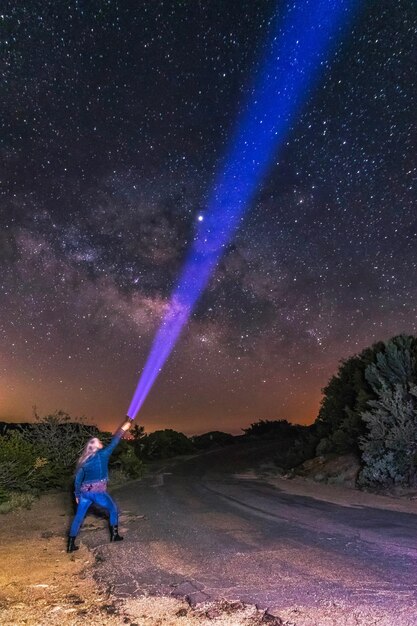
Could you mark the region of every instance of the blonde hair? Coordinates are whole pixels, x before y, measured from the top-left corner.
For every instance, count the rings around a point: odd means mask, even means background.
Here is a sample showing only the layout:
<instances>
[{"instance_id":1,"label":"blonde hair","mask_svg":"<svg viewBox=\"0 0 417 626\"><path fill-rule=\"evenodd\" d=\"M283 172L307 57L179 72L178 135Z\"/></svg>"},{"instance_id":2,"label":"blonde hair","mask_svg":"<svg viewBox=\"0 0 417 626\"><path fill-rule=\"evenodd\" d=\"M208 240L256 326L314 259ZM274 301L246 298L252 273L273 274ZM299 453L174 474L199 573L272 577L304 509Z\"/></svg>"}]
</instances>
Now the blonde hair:
<instances>
[{"instance_id":1,"label":"blonde hair","mask_svg":"<svg viewBox=\"0 0 417 626\"><path fill-rule=\"evenodd\" d=\"M89 439L84 449L77 462L76 469L77 472L92 456L94 456L98 449L94 443L98 440L97 436Z\"/></svg>"}]
</instances>

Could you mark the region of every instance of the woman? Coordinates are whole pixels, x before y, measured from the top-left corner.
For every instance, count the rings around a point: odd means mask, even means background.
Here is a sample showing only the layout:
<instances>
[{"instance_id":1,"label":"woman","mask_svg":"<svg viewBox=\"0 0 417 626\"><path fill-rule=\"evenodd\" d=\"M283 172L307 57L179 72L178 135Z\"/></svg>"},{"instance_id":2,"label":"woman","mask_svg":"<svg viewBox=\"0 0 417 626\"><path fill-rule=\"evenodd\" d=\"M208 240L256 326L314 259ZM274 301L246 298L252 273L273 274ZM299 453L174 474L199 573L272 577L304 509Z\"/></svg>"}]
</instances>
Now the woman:
<instances>
[{"instance_id":1,"label":"woman","mask_svg":"<svg viewBox=\"0 0 417 626\"><path fill-rule=\"evenodd\" d=\"M124 538L118 534L118 508L107 492L108 466L110 456L122 437L132 424L129 418L114 435L109 445L105 449L99 438L91 438L86 445L77 463L75 479L75 497L77 504L77 510L71 526L68 539L67 552L73 552L79 548L75 545L75 539L82 523L91 504L95 504L106 509L109 513L110 521L110 541L120 541Z\"/></svg>"}]
</instances>

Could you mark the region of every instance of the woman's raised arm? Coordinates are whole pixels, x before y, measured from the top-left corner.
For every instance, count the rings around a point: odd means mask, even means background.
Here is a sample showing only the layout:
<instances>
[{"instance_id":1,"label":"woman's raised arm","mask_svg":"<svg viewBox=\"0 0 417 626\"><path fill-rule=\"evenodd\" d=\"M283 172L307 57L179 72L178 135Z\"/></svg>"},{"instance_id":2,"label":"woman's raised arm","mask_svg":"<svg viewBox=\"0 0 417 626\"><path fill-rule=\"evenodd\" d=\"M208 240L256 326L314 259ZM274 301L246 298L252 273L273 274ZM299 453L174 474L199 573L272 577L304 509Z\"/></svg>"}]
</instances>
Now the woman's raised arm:
<instances>
[{"instance_id":1,"label":"woman's raised arm","mask_svg":"<svg viewBox=\"0 0 417 626\"><path fill-rule=\"evenodd\" d=\"M110 456L120 441L123 436L132 425L132 421L128 418L123 424L116 432L113 436L108 446L107 445L102 452Z\"/></svg>"}]
</instances>

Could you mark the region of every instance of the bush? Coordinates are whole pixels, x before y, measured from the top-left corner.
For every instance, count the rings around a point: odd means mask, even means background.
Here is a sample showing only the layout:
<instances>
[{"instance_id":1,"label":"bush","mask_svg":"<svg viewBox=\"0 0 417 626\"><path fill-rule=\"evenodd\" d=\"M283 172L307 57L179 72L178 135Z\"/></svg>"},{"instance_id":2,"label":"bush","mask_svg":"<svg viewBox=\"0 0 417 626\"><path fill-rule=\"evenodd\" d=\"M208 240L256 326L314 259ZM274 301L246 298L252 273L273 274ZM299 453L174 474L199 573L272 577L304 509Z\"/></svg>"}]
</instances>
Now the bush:
<instances>
[{"instance_id":1,"label":"bush","mask_svg":"<svg viewBox=\"0 0 417 626\"><path fill-rule=\"evenodd\" d=\"M331 444L328 438L321 438L316 448L315 453L316 456L321 456L326 454L330 451L331 447Z\"/></svg>"},{"instance_id":2,"label":"bush","mask_svg":"<svg viewBox=\"0 0 417 626\"><path fill-rule=\"evenodd\" d=\"M21 432L13 431L10 434L0 437L0 496L3 500L8 498L5 494L11 491L19 491L23 492L34 490L41 489L50 476L51 469L46 458L42 456L42 452L34 443L28 442Z\"/></svg>"},{"instance_id":3,"label":"bush","mask_svg":"<svg viewBox=\"0 0 417 626\"><path fill-rule=\"evenodd\" d=\"M34 409L35 423L22 430L22 437L38 451L39 456L47 461L48 471L44 477L45 483L43 488L60 487L66 486L72 478L76 462L87 440L92 437L100 434L96 426L86 426L80 418L73 419L66 413L60 410L41 418Z\"/></svg>"},{"instance_id":4,"label":"bush","mask_svg":"<svg viewBox=\"0 0 417 626\"><path fill-rule=\"evenodd\" d=\"M249 428L243 429L245 436L272 438L280 438L284 437L286 438L294 436L297 429L297 426L290 423L286 420L260 420L251 424Z\"/></svg>"},{"instance_id":5,"label":"bush","mask_svg":"<svg viewBox=\"0 0 417 626\"><path fill-rule=\"evenodd\" d=\"M191 440L194 446L199 450L203 450L210 449L216 447L220 447L229 445L234 444L235 438L231 434L218 431L212 431L204 434L191 437Z\"/></svg>"},{"instance_id":6,"label":"bush","mask_svg":"<svg viewBox=\"0 0 417 626\"><path fill-rule=\"evenodd\" d=\"M143 445L144 443L143 454L150 459L159 459L170 458L179 455L189 454L195 451L195 449L191 441L182 433L169 429L156 431L143 438Z\"/></svg>"},{"instance_id":7,"label":"bush","mask_svg":"<svg viewBox=\"0 0 417 626\"><path fill-rule=\"evenodd\" d=\"M366 434L361 438L359 443L362 453L363 466L359 478L359 484L372 487L385 487L393 485L400 485L406 487L413 487L417 485L417 387L416 382L417 374L413 338L402 336L389 341L377 356L377 362L366 369L366 376L376 398L368 402L368 409L361 414L366 428Z\"/></svg>"},{"instance_id":8,"label":"bush","mask_svg":"<svg viewBox=\"0 0 417 626\"><path fill-rule=\"evenodd\" d=\"M101 434L95 426L87 426L80 420L72 420L69 415L61 411L40 418L35 411L36 423L26 424L18 429L2 429L7 434L0 436L0 507L3 512L10 511L31 501L30 493L36 494L47 489L67 487L73 482L76 462L88 439L94 436L100 436L104 442L111 439L111 435ZM129 478L137 478L143 475L144 468L143 463L136 455L132 442L121 441L111 459L111 464Z\"/></svg>"},{"instance_id":9,"label":"bush","mask_svg":"<svg viewBox=\"0 0 417 626\"><path fill-rule=\"evenodd\" d=\"M120 452L114 458L111 464L111 467L115 467L121 471L125 477L132 479L143 477L144 471L144 465L142 460L138 458L131 442L121 441L118 447L120 447Z\"/></svg>"},{"instance_id":10,"label":"bush","mask_svg":"<svg viewBox=\"0 0 417 626\"><path fill-rule=\"evenodd\" d=\"M35 500L35 496L29 493L21 493L17 492L15 493L9 493L7 500L0 503L0 514L4 514L20 508L30 509L32 505Z\"/></svg>"},{"instance_id":11,"label":"bush","mask_svg":"<svg viewBox=\"0 0 417 626\"><path fill-rule=\"evenodd\" d=\"M291 468L296 467L315 456L318 440L314 430L314 426L294 426L291 436L281 441L278 454L275 459L275 463L283 469L287 470Z\"/></svg>"}]
</instances>

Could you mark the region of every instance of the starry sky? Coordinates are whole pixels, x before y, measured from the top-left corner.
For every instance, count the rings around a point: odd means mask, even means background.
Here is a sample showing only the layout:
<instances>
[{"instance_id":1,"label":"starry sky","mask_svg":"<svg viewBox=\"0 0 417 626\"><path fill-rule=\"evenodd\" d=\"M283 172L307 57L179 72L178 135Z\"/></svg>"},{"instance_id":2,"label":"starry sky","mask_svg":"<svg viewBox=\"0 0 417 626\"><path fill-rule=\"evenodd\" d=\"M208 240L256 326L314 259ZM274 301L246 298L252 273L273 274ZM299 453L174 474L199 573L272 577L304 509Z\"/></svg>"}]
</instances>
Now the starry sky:
<instances>
[{"instance_id":1,"label":"starry sky","mask_svg":"<svg viewBox=\"0 0 417 626\"><path fill-rule=\"evenodd\" d=\"M111 430L124 416L192 237L247 88L261 63L259 51L274 21L284 12L288 0L130 0L5 1L1 17L2 47L6 61L2 71L2 169L0 257L0 420L30 420L33 404L42 415L60 408ZM191 319L139 415L147 431L170 427L191 434L212 430L235 432L259 419L285 419L310 424L316 417L322 389L342 359L375 342L401 332L417 334L417 12L414 0L365 0L357 18L324 67L322 79L307 101Z\"/></svg>"}]
</instances>

